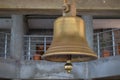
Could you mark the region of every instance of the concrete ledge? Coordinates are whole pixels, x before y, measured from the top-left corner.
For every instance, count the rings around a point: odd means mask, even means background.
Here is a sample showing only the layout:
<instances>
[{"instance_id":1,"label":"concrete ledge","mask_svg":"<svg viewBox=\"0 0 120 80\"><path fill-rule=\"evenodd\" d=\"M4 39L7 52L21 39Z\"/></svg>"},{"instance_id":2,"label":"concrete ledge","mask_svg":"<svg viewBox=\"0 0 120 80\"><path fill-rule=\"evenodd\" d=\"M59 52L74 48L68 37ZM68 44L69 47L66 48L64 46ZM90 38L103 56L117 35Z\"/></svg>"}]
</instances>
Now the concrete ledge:
<instances>
[{"instance_id":1,"label":"concrete ledge","mask_svg":"<svg viewBox=\"0 0 120 80\"><path fill-rule=\"evenodd\" d=\"M11 59L5 59L7 60L0 58L0 77L3 78L16 78L18 73L17 70L17 68L16 61L15 61Z\"/></svg>"},{"instance_id":2,"label":"concrete ledge","mask_svg":"<svg viewBox=\"0 0 120 80\"><path fill-rule=\"evenodd\" d=\"M103 58L102 58L98 60L88 62L74 63L73 64L73 69L71 73L69 74L68 75L64 69L64 65L65 63L52 62L44 61L45 60L39 61L23 61L19 62L12 60L5 60L1 59L0 62L0 77L5 78L13 78L30 79L88 79L95 78L106 77L120 75L120 61L119 63L120 59L120 56L111 56L113 57Z\"/></svg>"},{"instance_id":3,"label":"concrete ledge","mask_svg":"<svg viewBox=\"0 0 120 80\"><path fill-rule=\"evenodd\" d=\"M32 62L28 61L25 61L20 64L22 64L20 73L20 77L23 79L72 79L79 78L83 78L84 74L83 74L85 70L84 65L86 63L81 63L79 64L77 63L78 64L74 63L73 66L74 66L72 71L69 75L64 69L64 65L65 63L47 62L49 61L30 61Z\"/></svg>"},{"instance_id":4,"label":"concrete ledge","mask_svg":"<svg viewBox=\"0 0 120 80\"><path fill-rule=\"evenodd\" d=\"M89 69L89 74L88 78L96 78L103 77L116 76L120 75L120 56L112 56L114 57L102 58L100 59L95 61L89 62L88 71Z\"/></svg>"},{"instance_id":5,"label":"concrete ledge","mask_svg":"<svg viewBox=\"0 0 120 80\"><path fill-rule=\"evenodd\" d=\"M69 74L68 75L64 69L64 63L59 63L44 61L34 61L28 62L30 61L25 61L21 63L22 65L20 75L21 73L20 77L24 79L31 79L29 78L36 79L57 79L55 78L60 79L88 79L93 78L106 77L120 75L120 61L119 63L120 59L120 56L111 56L113 57L103 58L102 58L98 60L88 62L74 63L73 69L71 73Z\"/></svg>"}]
</instances>

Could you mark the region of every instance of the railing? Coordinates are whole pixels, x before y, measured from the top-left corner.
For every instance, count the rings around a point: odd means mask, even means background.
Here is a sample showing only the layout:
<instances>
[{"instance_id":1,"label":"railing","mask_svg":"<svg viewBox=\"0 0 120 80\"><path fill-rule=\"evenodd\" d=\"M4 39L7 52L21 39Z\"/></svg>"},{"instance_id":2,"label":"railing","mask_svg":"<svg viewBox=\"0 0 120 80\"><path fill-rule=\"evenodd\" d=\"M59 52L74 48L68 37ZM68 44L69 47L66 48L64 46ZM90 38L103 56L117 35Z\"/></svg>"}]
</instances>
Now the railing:
<instances>
[{"instance_id":1,"label":"railing","mask_svg":"<svg viewBox=\"0 0 120 80\"><path fill-rule=\"evenodd\" d=\"M115 30L103 31L105 32L95 33L94 36L94 51L98 54L98 58L111 56L115 56L120 54L120 29L113 29ZM40 56L44 54L51 43L52 39L52 36L48 36L36 35L25 35L24 38L24 59L27 60L38 60L42 57ZM6 33L0 33L0 57L1 57L5 59L9 57L10 55L10 34Z\"/></svg>"},{"instance_id":2,"label":"railing","mask_svg":"<svg viewBox=\"0 0 120 80\"><path fill-rule=\"evenodd\" d=\"M94 51L98 54L98 58L102 57L115 56L119 54L120 54L120 49L119 51L120 43L120 29L113 29L115 30L103 31L105 32L95 33L94 36ZM39 59L37 60L41 59L37 57L39 56L40 57L41 55L45 53L50 44L52 40L52 36L38 36L28 35L30 36L25 36L25 59L30 60Z\"/></svg>"},{"instance_id":3,"label":"railing","mask_svg":"<svg viewBox=\"0 0 120 80\"><path fill-rule=\"evenodd\" d=\"M98 33L95 33L94 36L94 49L97 54L98 54L98 58L102 57L115 56L120 54L120 29L114 29L112 30L106 31Z\"/></svg>"},{"instance_id":4,"label":"railing","mask_svg":"<svg viewBox=\"0 0 120 80\"><path fill-rule=\"evenodd\" d=\"M0 57L1 57L5 59L8 59L6 58L10 56L10 34L8 33L2 33L1 31L0 36Z\"/></svg>"},{"instance_id":5,"label":"railing","mask_svg":"<svg viewBox=\"0 0 120 80\"><path fill-rule=\"evenodd\" d=\"M32 35L26 35L24 38L24 59L31 60L40 58L42 54L44 54L51 43L52 39L52 36L46 36Z\"/></svg>"}]
</instances>

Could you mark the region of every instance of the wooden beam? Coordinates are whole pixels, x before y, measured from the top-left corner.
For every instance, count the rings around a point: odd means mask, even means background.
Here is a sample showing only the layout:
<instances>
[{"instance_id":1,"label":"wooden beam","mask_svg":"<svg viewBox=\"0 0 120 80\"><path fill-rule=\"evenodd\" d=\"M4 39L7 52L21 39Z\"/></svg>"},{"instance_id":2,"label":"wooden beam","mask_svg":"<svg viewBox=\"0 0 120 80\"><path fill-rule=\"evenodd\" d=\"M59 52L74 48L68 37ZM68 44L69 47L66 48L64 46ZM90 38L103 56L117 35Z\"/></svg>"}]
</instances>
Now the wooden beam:
<instances>
[{"instance_id":1,"label":"wooden beam","mask_svg":"<svg viewBox=\"0 0 120 80\"><path fill-rule=\"evenodd\" d=\"M16 14L14 13L20 14L18 13L23 14L42 14L57 15L62 14L62 10L63 0L0 0L0 14ZM98 14L102 12L104 15L104 13L107 14L109 13L111 16L111 14L118 15L120 14L120 0L76 0L76 5L77 11L78 13L76 14L85 14L87 13L95 15L94 14L100 15ZM68 1L71 2L71 0Z\"/></svg>"}]
</instances>

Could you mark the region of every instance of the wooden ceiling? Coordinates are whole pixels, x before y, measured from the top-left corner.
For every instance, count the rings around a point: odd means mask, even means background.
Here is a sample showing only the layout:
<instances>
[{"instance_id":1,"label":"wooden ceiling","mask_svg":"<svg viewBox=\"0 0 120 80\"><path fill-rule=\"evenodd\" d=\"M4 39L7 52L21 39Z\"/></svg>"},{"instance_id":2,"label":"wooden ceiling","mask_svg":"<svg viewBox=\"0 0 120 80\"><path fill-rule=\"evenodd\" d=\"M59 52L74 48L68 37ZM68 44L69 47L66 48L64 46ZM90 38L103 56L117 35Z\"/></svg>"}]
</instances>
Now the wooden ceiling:
<instances>
[{"instance_id":1,"label":"wooden ceiling","mask_svg":"<svg viewBox=\"0 0 120 80\"><path fill-rule=\"evenodd\" d=\"M33 14L48 15L61 15L62 13L63 0L0 0L0 13L1 15L10 14L31 14L29 15ZM101 16L120 16L120 0L75 0L76 4L77 12L78 15L86 15L90 14L88 15ZM72 0L69 0L69 2L70 4Z\"/></svg>"}]
</instances>

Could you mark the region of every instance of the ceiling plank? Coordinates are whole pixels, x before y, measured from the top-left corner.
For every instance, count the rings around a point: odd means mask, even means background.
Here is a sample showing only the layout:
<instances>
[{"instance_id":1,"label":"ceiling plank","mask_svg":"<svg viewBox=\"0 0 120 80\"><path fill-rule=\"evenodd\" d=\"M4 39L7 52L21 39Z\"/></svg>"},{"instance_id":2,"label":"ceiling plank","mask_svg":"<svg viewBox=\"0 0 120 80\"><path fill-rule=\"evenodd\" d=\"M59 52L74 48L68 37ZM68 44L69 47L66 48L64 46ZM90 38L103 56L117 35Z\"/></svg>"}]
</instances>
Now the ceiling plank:
<instances>
[{"instance_id":1,"label":"ceiling plank","mask_svg":"<svg viewBox=\"0 0 120 80\"><path fill-rule=\"evenodd\" d=\"M52 15L60 15L62 14L62 10L63 0L0 0L0 14L37 14ZM78 14L84 14L99 15L119 15L120 13L120 0L74 0L76 1L77 13ZM68 1L71 2L71 0Z\"/></svg>"}]
</instances>

